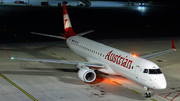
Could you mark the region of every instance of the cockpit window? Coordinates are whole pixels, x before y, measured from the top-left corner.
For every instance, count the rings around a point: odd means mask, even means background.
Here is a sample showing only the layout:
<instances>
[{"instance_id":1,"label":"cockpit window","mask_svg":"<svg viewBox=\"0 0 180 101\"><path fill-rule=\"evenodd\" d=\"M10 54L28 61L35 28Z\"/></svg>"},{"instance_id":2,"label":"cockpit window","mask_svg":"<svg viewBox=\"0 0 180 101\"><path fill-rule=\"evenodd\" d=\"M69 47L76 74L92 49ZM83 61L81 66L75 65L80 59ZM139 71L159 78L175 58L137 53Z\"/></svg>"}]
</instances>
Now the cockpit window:
<instances>
[{"instance_id":1,"label":"cockpit window","mask_svg":"<svg viewBox=\"0 0 180 101\"><path fill-rule=\"evenodd\" d=\"M148 73L148 69L144 69L143 73Z\"/></svg>"},{"instance_id":2,"label":"cockpit window","mask_svg":"<svg viewBox=\"0 0 180 101\"><path fill-rule=\"evenodd\" d=\"M159 69L149 69L149 74L162 74L161 70Z\"/></svg>"}]
</instances>

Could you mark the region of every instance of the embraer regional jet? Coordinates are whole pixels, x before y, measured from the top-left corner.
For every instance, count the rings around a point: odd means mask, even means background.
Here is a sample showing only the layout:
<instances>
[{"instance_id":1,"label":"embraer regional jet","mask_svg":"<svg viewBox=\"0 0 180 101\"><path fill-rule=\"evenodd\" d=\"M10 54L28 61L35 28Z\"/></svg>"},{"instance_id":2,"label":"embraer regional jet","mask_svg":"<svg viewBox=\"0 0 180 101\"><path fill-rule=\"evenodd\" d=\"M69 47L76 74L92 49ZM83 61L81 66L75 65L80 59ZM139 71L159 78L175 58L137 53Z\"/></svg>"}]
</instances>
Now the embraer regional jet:
<instances>
[{"instance_id":1,"label":"embraer regional jet","mask_svg":"<svg viewBox=\"0 0 180 101\"><path fill-rule=\"evenodd\" d=\"M107 74L116 75L121 75L142 85L143 85L146 92L144 95L147 99L147 97L151 97L150 89L157 89L159 90L164 89L167 87L167 83L165 77L158 66L154 63L146 59L153 57L171 52L176 51L176 49L174 44L174 40L172 37L172 48L170 49L152 53L140 56L134 56L134 55L114 48L94 41L83 37L82 36L88 33L93 32L91 31L86 32L78 34L77 34L73 31L65 3L63 3L63 12L64 26L65 32L62 37L58 36L44 34L32 32L32 34L34 34L63 39L64 39L69 48L77 54L86 59L89 62L72 61L64 60L42 59L32 58L14 57L10 57L8 53L7 54L11 59L26 60L32 61L47 62L57 63L68 64L72 64L76 66L79 70L78 75L81 80L85 82L93 82L96 78L96 74L93 70L97 70ZM4 45L5 51L6 49Z\"/></svg>"}]
</instances>

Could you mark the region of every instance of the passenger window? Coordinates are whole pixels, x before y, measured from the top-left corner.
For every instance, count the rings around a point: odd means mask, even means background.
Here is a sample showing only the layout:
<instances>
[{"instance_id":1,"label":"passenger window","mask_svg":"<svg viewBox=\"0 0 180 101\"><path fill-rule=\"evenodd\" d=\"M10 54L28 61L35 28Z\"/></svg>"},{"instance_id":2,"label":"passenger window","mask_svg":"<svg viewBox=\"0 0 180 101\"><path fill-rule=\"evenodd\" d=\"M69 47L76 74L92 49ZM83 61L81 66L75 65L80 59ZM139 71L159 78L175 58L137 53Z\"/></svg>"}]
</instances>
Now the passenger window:
<instances>
[{"instance_id":1,"label":"passenger window","mask_svg":"<svg viewBox=\"0 0 180 101\"><path fill-rule=\"evenodd\" d=\"M148 69L144 69L143 73L148 73Z\"/></svg>"}]
</instances>

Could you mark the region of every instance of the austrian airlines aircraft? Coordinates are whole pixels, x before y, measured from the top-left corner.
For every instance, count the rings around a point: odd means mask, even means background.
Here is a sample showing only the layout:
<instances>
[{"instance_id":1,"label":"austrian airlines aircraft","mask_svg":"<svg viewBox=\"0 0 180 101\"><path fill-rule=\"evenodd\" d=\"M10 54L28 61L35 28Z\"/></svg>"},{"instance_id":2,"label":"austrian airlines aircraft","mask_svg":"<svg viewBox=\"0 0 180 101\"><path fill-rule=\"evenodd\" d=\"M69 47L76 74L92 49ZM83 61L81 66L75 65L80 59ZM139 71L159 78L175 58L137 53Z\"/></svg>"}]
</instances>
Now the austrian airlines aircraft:
<instances>
[{"instance_id":1,"label":"austrian airlines aircraft","mask_svg":"<svg viewBox=\"0 0 180 101\"><path fill-rule=\"evenodd\" d=\"M145 90L147 90L144 96L147 98L147 97L151 97L151 93L150 93L149 89L165 89L167 85L165 77L159 68L156 64L146 59L153 57L171 52L176 51L176 49L174 44L174 40L172 37L172 48L170 49L152 53L140 56L139 57L114 48L94 41L80 36L87 34L93 31L89 31L84 33L77 34L73 31L65 3L63 3L63 8L64 26L65 32L62 37L57 36L38 33L32 32L34 34L40 35L57 38L64 39L71 50L75 52L77 54L86 59L88 62L71 61L63 60L41 59L33 58L11 57L8 55L11 59L26 60L32 61L47 62L57 63L68 64L72 64L76 66L79 70L78 75L81 80L85 82L93 82L96 78L96 73L93 71L96 70L109 74L114 75L121 75L138 83L143 85Z\"/></svg>"}]
</instances>

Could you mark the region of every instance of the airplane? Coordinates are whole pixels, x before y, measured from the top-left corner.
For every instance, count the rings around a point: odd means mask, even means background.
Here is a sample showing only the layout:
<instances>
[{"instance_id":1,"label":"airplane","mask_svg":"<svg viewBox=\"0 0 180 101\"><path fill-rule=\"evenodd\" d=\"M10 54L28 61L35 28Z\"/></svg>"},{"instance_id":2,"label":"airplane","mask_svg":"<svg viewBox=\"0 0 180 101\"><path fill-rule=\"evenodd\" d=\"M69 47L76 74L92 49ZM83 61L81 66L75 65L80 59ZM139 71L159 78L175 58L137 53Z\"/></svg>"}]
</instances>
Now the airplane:
<instances>
[{"instance_id":1,"label":"airplane","mask_svg":"<svg viewBox=\"0 0 180 101\"><path fill-rule=\"evenodd\" d=\"M166 79L164 75L161 71L158 65L147 59L150 58L175 51L176 51L176 48L174 42L174 38L172 38L172 48L161 51L155 52L151 52L151 53L138 56L133 54L122 51L95 41L82 37L82 36L87 34L93 31L93 30L78 34L76 34L72 28L72 27L65 3L63 3L63 12L64 28L65 32L64 32L63 36L58 36L43 34L42 33L30 32L33 34L51 37L55 38L64 39L64 40L69 48L77 54L86 59L87 61L88 62L74 61L63 60L43 59L33 58L15 57L11 57L8 53L4 45L3 45L7 54L11 59L24 60L31 61L46 62L57 63L66 64L70 64L74 65L79 69L78 73L78 77L83 81L88 83L92 82L96 79L96 75L95 70L108 74L115 75L121 75L142 85L143 85L146 92L144 95L145 99L151 97L151 93L150 89L155 89L159 90L166 89L167 85Z\"/></svg>"}]
</instances>

